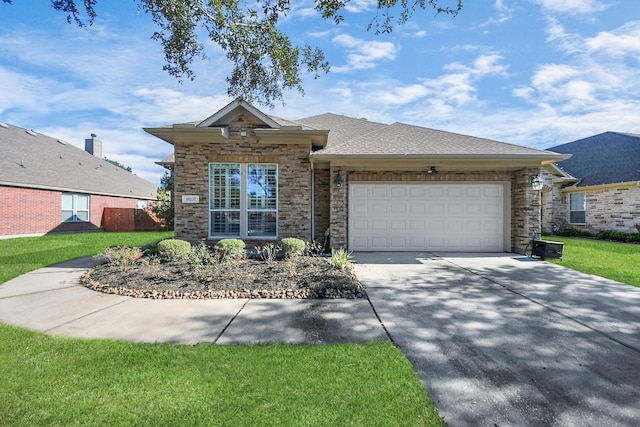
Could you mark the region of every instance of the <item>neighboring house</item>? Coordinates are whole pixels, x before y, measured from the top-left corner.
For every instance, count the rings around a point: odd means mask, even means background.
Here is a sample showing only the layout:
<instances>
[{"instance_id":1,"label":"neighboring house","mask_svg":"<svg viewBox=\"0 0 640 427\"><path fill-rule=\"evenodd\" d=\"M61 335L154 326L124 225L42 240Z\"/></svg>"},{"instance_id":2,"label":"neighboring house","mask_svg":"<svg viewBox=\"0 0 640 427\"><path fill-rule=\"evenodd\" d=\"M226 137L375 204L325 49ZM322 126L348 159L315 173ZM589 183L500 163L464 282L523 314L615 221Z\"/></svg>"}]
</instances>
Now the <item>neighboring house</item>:
<instances>
[{"instance_id":1,"label":"neighboring house","mask_svg":"<svg viewBox=\"0 0 640 427\"><path fill-rule=\"evenodd\" d=\"M174 157L163 160L164 165L174 168L175 236L192 241L236 237L256 243L290 237L323 242L328 232L331 247L362 251L523 251L535 233L540 233L540 192L531 189L531 179L540 174L541 165L565 159L569 156L489 140L398 123L390 125L332 114L327 114L291 121L267 115L248 103L237 99L204 121L144 129L149 133L174 145Z\"/></svg>"},{"instance_id":2,"label":"neighboring house","mask_svg":"<svg viewBox=\"0 0 640 427\"><path fill-rule=\"evenodd\" d=\"M156 199L156 185L104 160L102 156L102 143L93 135L85 141L88 152L55 138L0 122L0 236L34 235L62 231L78 231L99 229L102 225L104 208L146 208L149 202Z\"/></svg>"},{"instance_id":3,"label":"neighboring house","mask_svg":"<svg viewBox=\"0 0 640 427\"><path fill-rule=\"evenodd\" d=\"M559 227L581 229L592 232L603 230L612 230L624 232L637 232L640 225L640 135L612 132L611 131L550 148L554 152L572 154L572 157L547 167L544 176L546 184L543 194L543 228L550 231L555 223Z\"/></svg>"}]
</instances>

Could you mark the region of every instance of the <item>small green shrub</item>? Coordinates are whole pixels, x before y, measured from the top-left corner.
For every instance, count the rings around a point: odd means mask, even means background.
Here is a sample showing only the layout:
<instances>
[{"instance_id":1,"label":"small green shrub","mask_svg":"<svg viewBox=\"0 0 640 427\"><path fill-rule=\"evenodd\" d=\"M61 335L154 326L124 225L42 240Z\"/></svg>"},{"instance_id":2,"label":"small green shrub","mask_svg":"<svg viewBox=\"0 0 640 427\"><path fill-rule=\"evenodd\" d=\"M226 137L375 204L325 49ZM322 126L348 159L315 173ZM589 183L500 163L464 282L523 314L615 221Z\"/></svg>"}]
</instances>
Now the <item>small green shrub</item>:
<instances>
[{"instance_id":1,"label":"small green shrub","mask_svg":"<svg viewBox=\"0 0 640 427\"><path fill-rule=\"evenodd\" d=\"M304 241L296 238L284 238L281 242L281 247L285 257L291 259L297 258L303 254L306 248L306 245Z\"/></svg>"},{"instance_id":2,"label":"small green shrub","mask_svg":"<svg viewBox=\"0 0 640 427\"><path fill-rule=\"evenodd\" d=\"M222 239L216 243L215 248L216 252L220 258L225 260L236 259L242 259L245 255L245 244L243 240L237 239Z\"/></svg>"},{"instance_id":3,"label":"small green shrub","mask_svg":"<svg viewBox=\"0 0 640 427\"><path fill-rule=\"evenodd\" d=\"M330 264L335 268L340 269L338 270L343 270L353 263L353 257L351 252L347 252L346 249L342 248L336 250L332 248L331 253L331 257L329 260Z\"/></svg>"},{"instance_id":4,"label":"small green shrub","mask_svg":"<svg viewBox=\"0 0 640 427\"><path fill-rule=\"evenodd\" d=\"M191 245L188 241L176 239L167 239L159 242L157 246L158 254L163 261L168 262L189 260L191 255Z\"/></svg>"},{"instance_id":5,"label":"small green shrub","mask_svg":"<svg viewBox=\"0 0 640 427\"><path fill-rule=\"evenodd\" d=\"M138 261L142 255L142 251L140 247L124 247L112 247L104 249L101 256L107 259L109 263L117 265L122 271L126 271Z\"/></svg>"}]
</instances>

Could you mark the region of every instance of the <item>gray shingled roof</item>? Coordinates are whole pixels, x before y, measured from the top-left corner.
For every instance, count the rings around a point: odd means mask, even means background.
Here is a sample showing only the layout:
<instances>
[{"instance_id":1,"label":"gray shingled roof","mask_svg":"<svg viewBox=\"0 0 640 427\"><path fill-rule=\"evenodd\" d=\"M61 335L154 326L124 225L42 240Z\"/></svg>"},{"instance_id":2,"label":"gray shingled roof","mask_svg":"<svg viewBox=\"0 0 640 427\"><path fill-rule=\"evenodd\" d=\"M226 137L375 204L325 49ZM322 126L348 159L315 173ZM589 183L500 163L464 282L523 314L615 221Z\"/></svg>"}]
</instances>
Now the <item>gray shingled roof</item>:
<instances>
[{"instance_id":1,"label":"gray shingled roof","mask_svg":"<svg viewBox=\"0 0 640 427\"><path fill-rule=\"evenodd\" d=\"M640 181L640 135L614 132L607 132L550 148L549 150L560 153L572 154L572 158L556 163L560 168L580 180L577 186L582 187L596 185L636 181Z\"/></svg>"},{"instance_id":2,"label":"gray shingled roof","mask_svg":"<svg viewBox=\"0 0 640 427\"><path fill-rule=\"evenodd\" d=\"M329 130L327 148L340 145L360 135L365 135L385 128L387 125L362 119L358 119L329 113L296 120L296 122L310 126L316 129L320 129Z\"/></svg>"},{"instance_id":3,"label":"gray shingled roof","mask_svg":"<svg viewBox=\"0 0 640 427\"><path fill-rule=\"evenodd\" d=\"M330 155L345 156L401 156L407 155L428 156L490 156L494 157L509 156L546 156L556 154L550 152L492 140L443 131L400 123L395 123L388 125L331 114L325 114L296 121L323 128L330 129L328 145L314 154L316 156Z\"/></svg>"},{"instance_id":4,"label":"gray shingled roof","mask_svg":"<svg viewBox=\"0 0 640 427\"><path fill-rule=\"evenodd\" d=\"M143 199L155 199L157 190L156 185L66 142L41 134L10 125L2 124L0 128L0 185L48 189L54 190L128 197Z\"/></svg>"}]
</instances>

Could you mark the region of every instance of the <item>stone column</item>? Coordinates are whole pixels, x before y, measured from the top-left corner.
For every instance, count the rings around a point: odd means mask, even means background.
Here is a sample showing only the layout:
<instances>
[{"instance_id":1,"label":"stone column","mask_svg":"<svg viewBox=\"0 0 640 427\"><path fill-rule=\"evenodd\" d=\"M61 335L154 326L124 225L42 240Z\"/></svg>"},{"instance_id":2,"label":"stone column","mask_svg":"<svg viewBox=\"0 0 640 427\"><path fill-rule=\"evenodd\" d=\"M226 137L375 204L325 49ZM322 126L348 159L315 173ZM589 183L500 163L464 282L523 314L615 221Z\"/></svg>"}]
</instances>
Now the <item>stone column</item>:
<instances>
[{"instance_id":1,"label":"stone column","mask_svg":"<svg viewBox=\"0 0 640 427\"><path fill-rule=\"evenodd\" d=\"M516 253L524 253L525 249L532 239L540 237L541 229L541 198L540 191L531 189L531 177L541 174L539 167L531 167L512 172L512 228L511 232L512 246L511 250Z\"/></svg>"},{"instance_id":2,"label":"stone column","mask_svg":"<svg viewBox=\"0 0 640 427\"><path fill-rule=\"evenodd\" d=\"M330 243L331 247L336 249L341 248L347 248L348 205L347 199L348 191L348 176L346 171L342 169L332 167L330 175L330 237ZM336 184L336 180L339 174L342 181L340 188Z\"/></svg>"}]
</instances>

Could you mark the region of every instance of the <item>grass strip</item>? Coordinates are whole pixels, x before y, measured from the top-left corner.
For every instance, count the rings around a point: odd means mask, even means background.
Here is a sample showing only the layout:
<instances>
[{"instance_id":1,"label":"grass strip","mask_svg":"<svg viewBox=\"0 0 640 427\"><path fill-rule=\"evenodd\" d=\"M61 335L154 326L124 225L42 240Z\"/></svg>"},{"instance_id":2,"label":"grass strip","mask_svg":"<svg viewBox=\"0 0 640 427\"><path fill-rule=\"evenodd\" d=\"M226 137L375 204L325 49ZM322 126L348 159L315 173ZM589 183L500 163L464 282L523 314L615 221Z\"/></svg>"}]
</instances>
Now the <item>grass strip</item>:
<instances>
[{"instance_id":1,"label":"grass strip","mask_svg":"<svg viewBox=\"0 0 640 427\"><path fill-rule=\"evenodd\" d=\"M557 236L544 236L546 240L564 242L563 260L548 259L548 261L582 272L595 275L635 286L640 288L640 245L634 244L612 242L590 239L561 237Z\"/></svg>"},{"instance_id":2,"label":"grass strip","mask_svg":"<svg viewBox=\"0 0 640 427\"><path fill-rule=\"evenodd\" d=\"M444 425L425 393L423 386L405 356L390 343L323 345L273 345L235 346L144 344L107 340L83 340L33 333L3 324L0 328L0 366L4 367L0 381L0 425L24 426L55 425L75 426L94 425L130 426L143 425L189 426L258 425L324 426L328 425L381 426L391 425L440 426Z\"/></svg>"}]
</instances>

